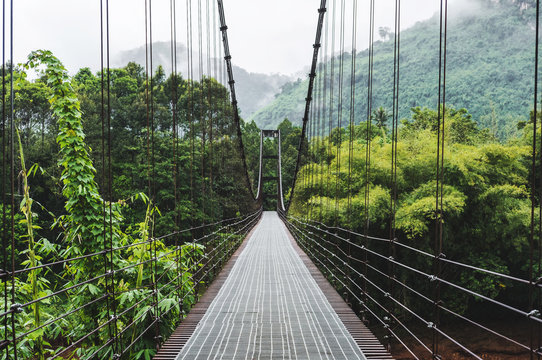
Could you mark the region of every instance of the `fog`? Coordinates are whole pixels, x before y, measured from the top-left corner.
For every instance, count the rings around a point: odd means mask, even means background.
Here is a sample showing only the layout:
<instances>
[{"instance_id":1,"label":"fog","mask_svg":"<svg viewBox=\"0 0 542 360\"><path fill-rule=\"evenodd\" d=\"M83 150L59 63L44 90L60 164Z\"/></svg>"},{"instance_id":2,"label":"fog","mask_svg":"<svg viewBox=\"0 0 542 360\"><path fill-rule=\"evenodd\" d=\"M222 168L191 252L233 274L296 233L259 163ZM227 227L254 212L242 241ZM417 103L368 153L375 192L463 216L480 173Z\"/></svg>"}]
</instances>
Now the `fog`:
<instances>
[{"instance_id":1,"label":"fog","mask_svg":"<svg viewBox=\"0 0 542 360\"><path fill-rule=\"evenodd\" d=\"M294 74L308 65L311 58L320 0L224 0L230 47L234 63L252 72ZM100 68L100 0L25 0L15 2L14 13L14 62L22 62L30 51L38 48L52 50L66 65L72 73L84 65L96 70ZM109 0L110 35L110 50L112 62L118 58L119 53L145 45L145 0ZM215 53L214 44L221 40L217 28L217 18L214 11L215 2L208 0L176 0L177 41L187 44L187 2L192 4L192 40L195 48L199 48L199 38L201 33L202 53ZM439 10L440 0L402 0L401 29L408 28L418 21L429 18ZM146 0L152 2L152 41L171 41L170 0ZM357 33L356 47L360 50L368 46L369 0L358 0ZM377 37L379 27L387 27L393 29L395 0L377 0L375 10L375 25ZM345 19L346 33L351 33L353 0L345 0ZM466 0L450 0L451 12L467 11L473 2ZM328 0L328 16L332 15L333 4L339 9L340 0ZM351 47L351 34L345 40L347 49ZM208 36L205 30L208 21L212 30ZM203 31L199 33L199 10ZM7 35L7 48L9 52L9 31ZM337 19L340 13L337 9Z\"/></svg>"}]
</instances>

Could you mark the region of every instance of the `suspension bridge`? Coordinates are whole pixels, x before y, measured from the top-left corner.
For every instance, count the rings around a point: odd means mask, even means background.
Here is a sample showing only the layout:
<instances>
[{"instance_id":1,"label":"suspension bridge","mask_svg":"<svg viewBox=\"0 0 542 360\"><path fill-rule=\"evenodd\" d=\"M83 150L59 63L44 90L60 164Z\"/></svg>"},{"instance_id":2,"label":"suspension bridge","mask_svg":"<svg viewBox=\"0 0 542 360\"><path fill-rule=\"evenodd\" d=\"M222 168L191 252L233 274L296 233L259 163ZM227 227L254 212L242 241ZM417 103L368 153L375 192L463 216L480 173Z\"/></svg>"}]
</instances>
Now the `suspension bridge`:
<instances>
[{"instance_id":1,"label":"suspension bridge","mask_svg":"<svg viewBox=\"0 0 542 360\"><path fill-rule=\"evenodd\" d=\"M145 155L144 174L135 174L147 192L120 202L115 196L113 120L122 116L113 93L119 74L110 69L110 24L109 1L100 1L101 70L96 79L99 148L93 163L84 136L78 90L59 61L48 51L34 52L22 68L13 67L13 13L17 8L13 1L3 3L2 200L1 336L0 359L297 359L436 359L455 358L498 359L507 351L518 358L538 359L542 356L540 182L540 128L538 112L539 0L525 6L535 9L533 61L533 112L526 184L530 208L527 255L516 274L488 261L485 267L468 259L447 256L446 219L450 206L446 169L449 112L446 101L447 80L448 0L439 0L436 66L433 172L424 198L429 207L429 243L415 242L396 226L403 173L398 173L400 125L401 33L402 0L390 1L393 20L393 68L389 70L391 119L386 160L373 158L373 89L375 85L375 0L367 1L368 34L367 69L357 67L360 0L321 0L315 3L316 30L299 133L295 133L295 155L285 164L281 129L260 129L259 146L245 135L239 109L224 1L169 1L171 79L166 83L156 79L153 52L153 0L145 0L145 63L140 108L145 129L140 135ZM21 73L42 67L45 84L50 87L51 117L57 118L60 176L67 214L52 221L62 240L46 242L36 239L42 228L33 224L42 205L31 199L33 167L27 171L16 111ZM121 215L127 202L144 199L144 220L134 228L122 225L130 215ZM186 23L187 63L183 79L177 66L177 35L180 22ZM367 97L363 115L356 109L356 84L362 76ZM459 299L483 304L490 315L476 316L462 308ZM371 183L373 166L389 184L385 199ZM505 346L502 354L485 349L462 332L467 330L487 343ZM158 212L169 212L167 230L159 234ZM371 212L386 212L387 224L371 224ZM510 297L491 292L492 286L513 289ZM167 169L163 187L158 191L161 167ZM347 30L351 30L351 53L346 52ZM379 208L371 205L373 196L383 200ZM160 91L170 94L165 101L155 94ZM160 150L171 156L162 164ZM364 154L355 153L358 143L364 146ZM471 275L467 282L458 273ZM158 124L163 113L168 120Z\"/></svg>"}]
</instances>

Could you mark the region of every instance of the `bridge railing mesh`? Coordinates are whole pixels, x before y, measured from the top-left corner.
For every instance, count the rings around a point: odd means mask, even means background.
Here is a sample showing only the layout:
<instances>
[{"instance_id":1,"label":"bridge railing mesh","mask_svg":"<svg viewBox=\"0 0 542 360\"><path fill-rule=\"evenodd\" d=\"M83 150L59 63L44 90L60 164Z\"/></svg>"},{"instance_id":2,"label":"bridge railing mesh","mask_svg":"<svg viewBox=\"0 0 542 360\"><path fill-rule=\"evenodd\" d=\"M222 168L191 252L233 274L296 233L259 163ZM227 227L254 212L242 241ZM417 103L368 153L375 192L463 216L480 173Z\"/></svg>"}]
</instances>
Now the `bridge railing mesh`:
<instances>
[{"instance_id":1,"label":"bridge railing mesh","mask_svg":"<svg viewBox=\"0 0 542 360\"><path fill-rule=\"evenodd\" d=\"M15 302L8 298L7 306L0 304L0 321L9 325L2 328L1 359L22 359L33 358L33 346L37 337L53 333L58 335L52 339L45 338L44 347L48 359L67 358L93 359L146 357L145 353L160 345L184 318L244 239L261 217L261 209L250 214L177 231L173 233L90 254L84 254L70 258L53 258L39 266L24 268L24 264L19 264L14 272L3 270L0 276L1 285L16 293ZM41 297L32 300L24 296L25 279L36 271L52 272L60 276L73 263L84 261L99 261L105 258L114 263L112 270L99 274L83 274L73 283L66 279L65 286L43 292ZM43 309L63 305L65 311L57 311L60 315L45 317L37 327L30 319L36 303ZM94 312L97 319L108 319L95 322L90 331L88 326L77 328L69 327ZM85 303L73 301L75 297L85 297ZM111 312L108 318L102 316L105 311Z\"/></svg>"},{"instance_id":2,"label":"bridge railing mesh","mask_svg":"<svg viewBox=\"0 0 542 360\"><path fill-rule=\"evenodd\" d=\"M283 220L300 246L315 263L336 289L358 314L363 321L391 348L395 343L415 359L422 359L433 354L432 337L439 336L441 343L468 357L483 359L478 348L472 349L473 340L464 335L476 333L489 344L500 342L504 344L514 353L523 356L539 356L539 350L533 350L526 334L528 329L536 329L542 322L537 311L529 311L522 308L520 302L502 301L511 297L494 297L479 290L474 290L476 284L469 286L460 285L453 275L465 269L492 281L501 283L518 293L524 293L531 284L528 280L441 257L445 265L441 276L434 275L432 269L433 255L404 243L397 239L393 240L365 235L339 227L331 227L316 221L302 219L281 213ZM487 310L479 316L470 312L465 312L461 302L481 302ZM434 310L441 313L441 322L437 325L432 321ZM434 294L436 285L440 286L443 297L436 302ZM499 325L499 318L504 318L514 325L507 328ZM396 248L395 255L388 255L391 244ZM527 330L518 334L517 328Z\"/></svg>"}]
</instances>

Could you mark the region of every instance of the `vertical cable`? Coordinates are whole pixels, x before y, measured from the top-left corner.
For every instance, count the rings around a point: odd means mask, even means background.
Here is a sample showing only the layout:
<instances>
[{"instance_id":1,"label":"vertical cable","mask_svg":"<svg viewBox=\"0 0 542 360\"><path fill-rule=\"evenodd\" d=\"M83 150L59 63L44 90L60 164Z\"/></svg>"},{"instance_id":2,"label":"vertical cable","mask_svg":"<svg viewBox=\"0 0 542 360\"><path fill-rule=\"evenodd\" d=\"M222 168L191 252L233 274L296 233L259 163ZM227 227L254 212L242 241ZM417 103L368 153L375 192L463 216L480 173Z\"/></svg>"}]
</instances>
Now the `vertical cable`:
<instances>
[{"instance_id":1,"label":"vertical cable","mask_svg":"<svg viewBox=\"0 0 542 360\"><path fill-rule=\"evenodd\" d=\"M194 127L193 120L194 107L193 90L194 86L193 75L193 41L192 30L193 26L192 21L192 0L187 0L187 37L188 51L187 50L188 59L189 94L188 117L190 137L190 164L189 168L190 174L190 207L191 211L190 216L192 228L194 225L194 179L193 175L194 159ZM193 239L193 232L191 232L192 236Z\"/></svg>"},{"instance_id":2,"label":"vertical cable","mask_svg":"<svg viewBox=\"0 0 542 360\"><path fill-rule=\"evenodd\" d=\"M441 263L440 258L442 253L443 237L443 194L444 150L445 100L446 52L447 24L447 0L441 0L440 7L439 53L439 75L437 126L437 138L436 191L435 217L436 217L435 235L434 252L434 276L438 278L441 273ZM432 323L433 331L432 351L434 357L439 356L439 334L436 329L440 324L440 282L435 281L434 288L434 296L433 325Z\"/></svg>"},{"instance_id":3,"label":"vertical cable","mask_svg":"<svg viewBox=\"0 0 542 360\"><path fill-rule=\"evenodd\" d=\"M316 101L311 104L311 125L310 140L308 143L310 150L312 147L312 151L309 152L310 158L311 163L310 164L311 169L310 172L310 194L311 198L313 197L315 184L314 186L315 179L314 177L316 162L316 156L317 144L315 144L316 132L316 119L318 110L317 107L317 103L319 95L319 89L317 81L315 89L315 95ZM313 219L313 208L314 204L312 202L309 206L310 215L309 219Z\"/></svg>"},{"instance_id":4,"label":"vertical cable","mask_svg":"<svg viewBox=\"0 0 542 360\"><path fill-rule=\"evenodd\" d=\"M191 55L190 53L191 49L190 36L189 7L188 0L186 0L185 4L186 8L185 18L186 28L186 41L187 47L186 56L187 66L186 70L187 78L185 79L185 83L188 88L188 103L186 107L186 117L189 124L191 123L191 114L190 110L191 102L190 96L191 92L191 87L192 85L190 76L191 72ZM180 318L181 322L184 319L185 313L183 306L184 306L184 299L186 295L184 289L184 281L181 277L180 302L179 306L180 308ZM192 214L192 197L193 195L192 190L192 186L190 186L190 212L189 216L190 222L190 226L192 226L193 219ZM189 166L190 180L190 184L192 183L191 160L192 153L191 152L191 148L189 148L189 157L190 161ZM182 254L181 245L179 247L179 262ZM187 142L186 133L183 137L183 142ZM188 141L190 145L191 135L189 132Z\"/></svg>"},{"instance_id":5,"label":"vertical cable","mask_svg":"<svg viewBox=\"0 0 542 360\"><path fill-rule=\"evenodd\" d=\"M177 82L178 78L177 65L177 38L176 15L176 0L170 0L170 16L171 38L171 52L172 74L172 102L171 106L172 114L172 121L173 169L173 179L174 205L173 209L174 213L174 244L176 251L175 257L176 259L176 289L177 301L182 309L182 298L181 291L182 281L181 258L181 249L179 241L179 235L178 192L178 144L177 121L177 116L178 86ZM182 312L179 310L179 320L181 320Z\"/></svg>"},{"instance_id":6,"label":"vertical cable","mask_svg":"<svg viewBox=\"0 0 542 360\"><path fill-rule=\"evenodd\" d=\"M315 123L314 125L315 115L315 109L314 102L312 102L311 107L309 121L308 137L307 146L308 151L307 154L307 173L308 177L307 180L309 184L308 188L309 192L308 202L308 219L312 219L312 205L310 202L312 197L313 191L313 183L314 158L314 131ZM318 87L316 86L314 90L314 96L317 100L318 94Z\"/></svg>"},{"instance_id":7,"label":"vertical cable","mask_svg":"<svg viewBox=\"0 0 542 360\"><path fill-rule=\"evenodd\" d=\"M4 283L7 284L8 280L8 270L9 266L7 252L8 254L8 244L7 240L8 236L7 231L8 226L6 206L6 192L7 188L6 184L7 180L6 172L7 156L7 148L6 144L7 140L5 122L6 124L6 78L5 41L6 43L5 14L5 0L2 0L2 7L3 28L2 35L2 126L2 165L1 169L2 173L2 187L1 189L2 195L2 254L3 260L1 269ZM8 341L8 316L6 315L3 320L4 332L4 341ZM4 286L4 290L3 294L4 300L4 311L6 311L8 307L8 286ZM6 360L9 356L9 346L5 346L6 356Z\"/></svg>"},{"instance_id":8,"label":"vertical cable","mask_svg":"<svg viewBox=\"0 0 542 360\"><path fill-rule=\"evenodd\" d=\"M205 81L203 67L204 69L203 58L203 30L202 7L202 1L200 0L197 7L198 15L198 47L199 51L198 58L200 89L199 103L200 101L198 114L201 130L201 156L200 160L201 164L201 202L202 218L203 224L205 224L206 204L206 195L205 172L205 154L206 132L206 115L204 111L204 87Z\"/></svg>"},{"instance_id":9,"label":"vertical cable","mask_svg":"<svg viewBox=\"0 0 542 360\"><path fill-rule=\"evenodd\" d=\"M115 291L115 277L113 255L113 229L112 190L112 161L111 146L112 142L111 127L111 79L110 75L111 71L110 62L110 23L109 0L106 0L106 55L107 77L107 133L108 143L107 147L108 157L108 173L107 177L108 181L108 187L107 187L109 202L109 244L110 262L109 260L111 279L111 295L113 300L116 298ZM116 304L114 300L111 309L113 313L113 328L114 342L113 351L115 352L119 350L118 333Z\"/></svg>"},{"instance_id":10,"label":"vertical cable","mask_svg":"<svg viewBox=\"0 0 542 360\"><path fill-rule=\"evenodd\" d=\"M302 123L302 127L297 156L296 168L294 171L294 175L290 192L290 200L287 206L287 211L294 197L295 186L301 161L302 151L306 135L306 131L312 99L314 80L316 76L316 69L319 50L321 46L321 42L322 28L326 11L326 0L321 0L319 9L318 10L319 15L316 36L313 45L313 54L310 73L309 74L309 84L307 92L307 96L305 99L305 108ZM223 0L219 0L220 4Z\"/></svg>"},{"instance_id":11,"label":"vertical cable","mask_svg":"<svg viewBox=\"0 0 542 360\"><path fill-rule=\"evenodd\" d=\"M536 27L535 56L535 76L534 99L534 113L536 118L538 110L537 109L538 87L538 68L539 38L539 24L540 20L539 15L540 5L540 1L537 0L536 9ZM542 278L542 206L539 206L538 241L538 268L537 281ZM541 360L542 342L542 324L537 323L537 358ZM537 292L536 297L538 300L537 309L542 309L542 293L540 287L536 287ZM542 181L539 185L539 190L538 194L539 200L542 193ZM538 171L542 172L542 167L540 167ZM542 136L541 138L541 150L542 148ZM529 310L534 309L533 305ZM542 151L541 156L542 158Z\"/></svg>"},{"instance_id":12,"label":"vertical cable","mask_svg":"<svg viewBox=\"0 0 542 360\"><path fill-rule=\"evenodd\" d=\"M152 202L154 199L152 198L151 173L151 167L150 132L150 102L149 98L150 94L149 83L149 0L145 0L145 72L145 96L146 118L146 149L147 171L147 190L150 202L150 206L152 206ZM154 283L154 279L151 275L152 282ZM152 243L149 249L150 250L152 246ZM151 272L152 270L152 263L151 265ZM154 293L153 295L153 302L154 300ZM150 285L154 288L153 284Z\"/></svg>"},{"instance_id":13,"label":"vertical cable","mask_svg":"<svg viewBox=\"0 0 542 360\"><path fill-rule=\"evenodd\" d=\"M535 228L535 210L537 205L536 188L536 183L537 179L536 172L536 164L537 156L536 152L538 119L538 108L537 104L538 98L538 82L539 60L539 42L540 0L536 1L536 19L535 42L534 80L534 102L533 131L532 156L531 170L532 174L531 181L531 192L530 196L531 204L530 235L530 248L529 271L530 280L529 293L529 315L536 314L538 310L535 307L535 296L534 292L537 284L534 274ZM530 359L532 360L540 345L536 346L534 333L535 325L532 320L530 322ZM539 232L539 243L542 238L542 236ZM539 263L540 261L540 243L539 245ZM540 344L540 335L538 341ZM536 358L540 358L539 354Z\"/></svg>"},{"instance_id":14,"label":"vertical cable","mask_svg":"<svg viewBox=\"0 0 542 360\"><path fill-rule=\"evenodd\" d=\"M11 207L10 211L11 229L11 266L12 274L11 279L12 283L11 292L11 300L12 306L16 303L15 292L15 188L14 183L16 178L15 165L15 152L14 143L15 139L14 108L14 78L13 74L14 68L14 50L13 52L14 26L13 22L14 14L14 1L12 0L10 2L10 175ZM14 352L14 360L18 359L16 332L15 323L15 311L11 311L12 338L12 344Z\"/></svg>"},{"instance_id":15,"label":"vertical cable","mask_svg":"<svg viewBox=\"0 0 542 360\"><path fill-rule=\"evenodd\" d=\"M374 19L375 9L375 4L374 0L370 0L369 45L368 80L366 126L366 138L365 171L364 215L365 219L364 230L365 240L367 244L370 221L369 223L370 185L369 187L370 179L371 153L372 101L373 69L374 45L374 31L375 23ZM367 292L367 282L366 280L368 268L368 255L366 249L364 252L364 272L363 291L365 295Z\"/></svg>"},{"instance_id":16,"label":"vertical cable","mask_svg":"<svg viewBox=\"0 0 542 360\"><path fill-rule=\"evenodd\" d=\"M225 77L225 63L220 61L219 72L219 76L221 84L225 87L226 82ZM225 150L226 142L225 144L225 140L220 148L220 164L219 169L224 170ZM220 57L223 58L225 57L224 47L222 41L219 41L219 49ZM224 100L222 108L222 116L225 117L227 109L227 105ZM221 130L226 134L226 127L223 125Z\"/></svg>"},{"instance_id":17,"label":"vertical cable","mask_svg":"<svg viewBox=\"0 0 542 360\"><path fill-rule=\"evenodd\" d=\"M112 256L107 240L107 207L106 196L107 192L106 175L106 166L105 133L105 119L106 115L105 104L105 88L104 45L104 1L100 0L100 31L101 77L101 112L100 116L101 122L101 143L102 177L102 187L104 194L103 204L102 231L104 254L104 271L106 274L110 274L109 260L108 258ZM111 291L109 275L104 278L105 284L107 316L107 320L111 319L111 301L110 297ZM113 343L113 353L116 353L112 320L108 324L108 332L109 338Z\"/></svg>"},{"instance_id":18,"label":"vertical cable","mask_svg":"<svg viewBox=\"0 0 542 360\"><path fill-rule=\"evenodd\" d=\"M395 245L396 237L395 220L397 196L397 150L398 128L399 80L400 54L400 0L395 0L394 33L394 67L393 71L394 75L393 93L391 141L392 149L391 148L390 185L390 226L388 264L388 284L389 294L391 295L389 304L387 308L387 318L390 323L394 316L395 303L391 300L394 296L395 272L395 265L393 261L396 257L396 252ZM391 331L391 324L387 324L387 328L388 350L391 351L391 340L393 335Z\"/></svg>"},{"instance_id":19,"label":"vertical cable","mask_svg":"<svg viewBox=\"0 0 542 360\"><path fill-rule=\"evenodd\" d=\"M396 224L395 222L395 218L397 203L397 174L398 152L398 134L399 112L399 100L400 78L400 61L401 49L400 45L401 23L401 0L397 0L397 28L396 32L397 54L396 79L395 96L395 107L394 114L395 130L394 153L394 167L393 171L394 175L394 182L393 180L394 187L393 191L394 195L393 211L393 239L396 236L395 231Z\"/></svg>"},{"instance_id":20,"label":"vertical cable","mask_svg":"<svg viewBox=\"0 0 542 360\"><path fill-rule=\"evenodd\" d=\"M149 43L149 61L150 67L149 71L150 75L150 103L151 149L151 190L149 195L152 206L155 206L157 199L156 200L155 179L155 144L154 103L153 51L152 0L148 0L149 9L148 7ZM154 323L156 348L159 349L161 339L160 332L159 321L161 317L160 313L160 309L158 305L158 282L157 271L158 267L157 260L157 250L156 241L154 238L154 221L152 221L149 233L152 239L151 246L151 254L150 255L153 260L151 263L153 277L152 281L153 293L153 305L155 309Z\"/></svg>"},{"instance_id":21,"label":"vertical cable","mask_svg":"<svg viewBox=\"0 0 542 360\"><path fill-rule=\"evenodd\" d=\"M206 25L207 35L207 75L208 79L207 84L207 94L208 98L207 105L210 108L208 114L209 112L209 189L210 223L215 221L214 213L215 209L215 205L213 202L213 167L214 163L213 146L213 125L214 121L213 117L215 105L212 99L212 92L214 83L212 71L211 50L211 9L209 0L206 0L206 19L207 27Z\"/></svg>"},{"instance_id":22,"label":"vertical cable","mask_svg":"<svg viewBox=\"0 0 542 360\"><path fill-rule=\"evenodd\" d=\"M325 113L326 109L325 105L326 95L326 84L325 63L321 59L319 67L319 75L320 73L319 82L320 94L318 104L318 143L319 141L318 150L318 185L317 194L319 194L319 208L318 221L321 222L323 213L323 193L322 193L324 177L323 171L324 167L323 163L325 159L323 155L322 149L325 149L324 144L324 120L326 117ZM319 55L323 59L325 55L325 50L323 55Z\"/></svg>"},{"instance_id":23,"label":"vertical cable","mask_svg":"<svg viewBox=\"0 0 542 360\"><path fill-rule=\"evenodd\" d=\"M340 56L338 89L337 120L337 135L338 137L336 146L337 150L336 160L337 158L336 169L337 173L335 195L335 226L339 226L339 202L341 162L342 132L342 118L343 96L344 59L345 35L345 0L341 0L340 5Z\"/></svg>"},{"instance_id":24,"label":"vertical cable","mask_svg":"<svg viewBox=\"0 0 542 360\"><path fill-rule=\"evenodd\" d=\"M312 213L312 207L310 203L311 198L313 189L312 188L313 160L314 160L312 152L314 148L312 143L313 139L314 123L314 103L311 103L308 128L307 145L307 156L305 168L306 168L306 179L307 185L306 190L308 194L307 204L308 208L306 213L307 215L307 219L311 219ZM317 93L317 87L313 92Z\"/></svg>"},{"instance_id":25,"label":"vertical cable","mask_svg":"<svg viewBox=\"0 0 542 360\"><path fill-rule=\"evenodd\" d=\"M328 131L328 155L330 159L332 158L333 148L332 143L333 125L334 121L333 117L334 101L334 93L335 71L335 36L336 0L333 0L332 7L332 12L333 14L331 24L331 46L330 61L329 100L329 108ZM328 166L328 177L326 186L327 190L327 207L329 210L332 196L331 195L330 181L332 172L331 160Z\"/></svg>"},{"instance_id":26,"label":"vertical cable","mask_svg":"<svg viewBox=\"0 0 542 360\"><path fill-rule=\"evenodd\" d=\"M370 13L369 46L368 77L367 117L366 122L366 146L365 169L365 199L364 197L365 205L365 236L368 236L369 220L369 208L370 196L369 192L371 157L371 137L372 115L372 88L373 82L374 38L374 32L375 22L374 18L375 10L375 4L374 0L370 0Z\"/></svg>"},{"instance_id":27,"label":"vertical cable","mask_svg":"<svg viewBox=\"0 0 542 360\"><path fill-rule=\"evenodd\" d=\"M150 87L150 119L151 141L151 186L150 197L153 203L157 201L156 197L155 188L155 144L154 137L155 133L154 116L154 79L153 52L153 41L152 8L152 0L148 0L149 7L148 11L149 17L148 24L149 22L149 65Z\"/></svg>"},{"instance_id":28,"label":"vertical cable","mask_svg":"<svg viewBox=\"0 0 542 360\"><path fill-rule=\"evenodd\" d=\"M145 65L145 96L146 118L146 146L147 168L147 186L149 197L151 196L151 181L150 148L150 119L149 96L149 57L148 53L149 49L148 30L149 27L148 22L148 1L150 0L145 0Z\"/></svg>"},{"instance_id":29,"label":"vertical cable","mask_svg":"<svg viewBox=\"0 0 542 360\"><path fill-rule=\"evenodd\" d=\"M322 153L327 168L325 170L327 172L328 176L324 176L324 166L321 166L321 188L320 188L322 195L320 198L320 217L319 221L323 222L323 214L324 206L323 202L324 194L328 198L329 177L329 163L330 155L328 151L329 147L325 140L326 130L327 108L328 77L327 69L328 55L329 24L328 16L325 20L324 37L324 51L322 67L323 69L322 73L323 91L321 100L322 102L322 120L321 127ZM324 178L326 179L324 186ZM327 200L327 205L329 205ZM329 136L328 141L329 143Z\"/></svg>"},{"instance_id":30,"label":"vertical cable","mask_svg":"<svg viewBox=\"0 0 542 360\"><path fill-rule=\"evenodd\" d=\"M188 60L190 84L189 89L189 115L190 139L190 195L191 217L191 227L194 227L195 217L194 179L195 149L195 131L194 122L196 121L194 107L194 86L193 44L193 36L192 29L193 31L192 13L192 0L187 0L187 23L188 29L187 34L189 41ZM192 243L194 242L194 231L190 231ZM190 294L194 290L193 286L191 289L187 290L187 294L185 296ZM194 247L190 247L192 253L193 251ZM193 282L193 273L191 276Z\"/></svg>"},{"instance_id":31,"label":"vertical cable","mask_svg":"<svg viewBox=\"0 0 542 360\"><path fill-rule=\"evenodd\" d=\"M351 208L352 192L352 172L353 150L353 145L355 129L355 83L356 61L356 57L357 13L357 0L353 0L352 31L352 40L351 44L352 48L351 60L350 85L350 107L349 130L348 167L348 198L347 202L348 224L352 224ZM350 247L349 249L349 255L350 253Z\"/></svg>"},{"instance_id":32,"label":"vertical cable","mask_svg":"<svg viewBox=\"0 0 542 360\"><path fill-rule=\"evenodd\" d=\"M353 0L352 9L352 27L351 44L352 50L351 57L350 90L350 108L349 131L348 162L348 191L347 208L348 224L352 227L353 220L352 213L352 171L354 146L355 126L355 85L356 65L357 21L357 0ZM347 280L352 286L351 270L351 246L349 240L347 248L347 252L348 256L347 261L348 266L347 273ZM348 236L350 241L351 236L350 233Z\"/></svg>"},{"instance_id":33,"label":"vertical cable","mask_svg":"<svg viewBox=\"0 0 542 360\"><path fill-rule=\"evenodd\" d=\"M314 160L313 174L314 182L313 186L314 188L313 192L314 196L318 196L320 194L319 189L319 171L321 166L320 149L320 144L321 138L319 133L321 126L321 110L322 82L322 73L321 54L319 54L318 69L318 74L321 75L317 77L316 86L317 91L316 94L316 100L314 104L315 108L314 140L315 141ZM316 198L311 207L317 206ZM316 214L314 214L314 219L316 219Z\"/></svg>"},{"instance_id":34,"label":"vertical cable","mask_svg":"<svg viewBox=\"0 0 542 360\"><path fill-rule=\"evenodd\" d=\"M306 166L302 166L301 169L301 174L302 184L305 194L307 191L307 183L308 185L307 178L307 171ZM308 218L308 212L304 211L304 219L307 220ZM308 125L306 126L310 127L310 122L307 122ZM301 163L304 163L303 158L301 158Z\"/></svg>"},{"instance_id":35,"label":"vertical cable","mask_svg":"<svg viewBox=\"0 0 542 360\"><path fill-rule=\"evenodd\" d=\"M332 7L331 32L330 66L329 91L329 100L328 133L328 155L329 159L333 159L333 130L334 120L333 116L335 104L334 103L335 63L335 42L336 38L335 34L336 28L336 0L332 0ZM326 182L327 204L327 210L333 218L333 220L336 224L336 211L331 210L331 203L332 197L336 195L336 191L334 191L334 195L332 196L332 184L330 184L332 172L332 161L330 160L328 164L327 171L328 174ZM327 236L328 241L333 241L330 239L331 234ZM326 27L326 37L328 34L329 28ZM339 177L338 172L334 176ZM331 222L331 218L327 220Z\"/></svg>"},{"instance_id":36,"label":"vertical cable","mask_svg":"<svg viewBox=\"0 0 542 360\"><path fill-rule=\"evenodd\" d=\"M218 98L219 94L220 88L219 82L220 80L218 63L217 38L218 32L216 31L218 27L217 24L216 3L213 0L212 13L213 11L212 20L213 48L213 77L215 80L213 83L215 88L213 92ZM214 120L216 121L216 128L214 136L217 142L217 146L219 146L220 133L219 126L218 106L216 101L212 102L213 113L217 115ZM211 148L212 158L215 161L212 161L211 169L213 172L213 168L217 163L216 159L218 154L215 154L216 148L214 151L212 146ZM219 219L221 215L218 212L218 206L212 206L215 211L213 215L213 220L215 221ZM211 194L215 193L214 192L214 188L213 174L211 174ZM211 141L211 147L213 144ZM218 165L217 168L218 171Z\"/></svg>"},{"instance_id":37,"label":"vertical cable","mask_svg":"<svg viewBox=\"0 0 542 360\"><path fill-rule=\"evenodd\" d=\"M440 204L439 200L440 194L440 166L441 118L441 98L442 64L442 45L443 11L443 0L440 0L440 17L439 40L439 64L438 87L438 95L437 110L438 114L437 123L437 147L436 170L435 208L435 231L433 249L434 253L433 268L433 273L436 277L438 270L438 262L437 257L439 252L438 250L440 227ZM438 284L434 284L433 299L434 303L433 310L432 346L432 352L433 358L438 355L438 334L434 326L438 323L437 296L437 290Z\"/></svg>"}]
</instances>

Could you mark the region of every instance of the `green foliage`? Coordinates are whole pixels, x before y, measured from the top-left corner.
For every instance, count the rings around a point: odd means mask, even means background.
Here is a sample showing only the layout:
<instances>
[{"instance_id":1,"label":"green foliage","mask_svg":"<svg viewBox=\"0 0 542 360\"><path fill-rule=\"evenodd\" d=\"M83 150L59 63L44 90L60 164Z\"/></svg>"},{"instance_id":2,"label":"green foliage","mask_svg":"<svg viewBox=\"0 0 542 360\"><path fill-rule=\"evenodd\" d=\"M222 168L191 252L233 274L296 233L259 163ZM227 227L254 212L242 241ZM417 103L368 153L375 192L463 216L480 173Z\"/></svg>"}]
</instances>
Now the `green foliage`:
<instances>
[{"instance_id":1,"label":"green foliage","mask_svg":"<svg viewBox=\"0 0 542 360\"><path fill-rule=\"evenodd\" d=\"M445 129L442 198L441 212L444 223L444 254L449 259L523 278L529 278L525 265L529 249L528 245L531 207L528 187L530 156L529 144L532 140L532 124L526 124L523 137L511 140L509 144L501 144L487 132L478 128L467 110L449 107L443 116ZM392 147L390 135L385 132L371 132L370 167L366 168L366 135L362 131L362 125L356 126L351 160L347 135L340 144L335 132L323 139L314 139L310 145L306 164L300 171L294 200L290 209L291 214L299 218L310 218L324 223L383 238L390 237L391 209L391 196L394 186L391 182L391 157ZM438 113L430 108L412 108L412 118L403 121L403 126L399 130L397 148L397 203L395 215L395 233L400 242L433 254L436 219L436 168ZM456 269L452 272L443 274L451 281L492 298L501 296L515 302L513 286L496 277L466 269ZM479 299L447 289L442 290L446 305L453 310L462 313L475 310ZM395 259L432 274L432 261L428 258L412 256L411 252L398 250ZM397 277L414 288L430 290L427 283L407 271L397 268ZM388 249L378 243L368 243L372 250L387 253ZM422 305L406 296L405 303L414 308ZM387 266L377 257L371 259L373 266ZM349 159L353 168L349 174ZM368 173L369 184L366 183L366 169Z\"/></svg>"},{"instance_id":2,"label":"green foliage","mask_svg":"<svg viewBox=\"0 0 542 360\"><path fill-rule=\"evenodd\" d=\"M38 299L15 316L15 328L0 329L4 338L43 326L17 342L18 355L24 358L45 358L55 354L61 357L84 358L96 353L97 358L111 358L116 341L131 344L127 358L134 359L152 357L157 349L153 332L141 333L154 323L155 316L162 316L159 331L165 337L173 331L177 323L199 298L199 288L213 276L199 279L196 275L207 253L223 238L228 253L239 244L240 237L225 233L204 245L191 242L194 233L156 239L154 233L165 234L197 224L211 222L250 211L253 204L238 176L242 168L231 118L232 111L227 90L214 79L206 78L198 82L165 76L164 70L158 67L153 83L154 126L147 127L146 80L143 69L132 62L123 68L110 70L111 86L111 144L112 192L117 201L104 200L98 184L108 184L103 177L104 169L101 127L101 75L82 68L72 79L58 59L49 51L39 50L30 54L28 63L15 70L16 119L20 128L19 154L23 197L15 221L16 248L14 252L16 265L29 268L66 259L59 267L33 269L11 281L0 283L2 291L15 287L15 301L22 304ZM177 184L173 182L172 100L177 102L177 123L175 145L177 160ZM24 71L37 70L38 79L29 82ZM116 332L118 339L102 348ZM30 163L40 162L27 170L25 163L28 158ZM173 185L178 187L177 200L172 194ZM148 178L153 177L152 188L148 187ZM111 275L104 275L110 268L116 270ZM122 316L111 318L113 310ZM171 89L177 85L173 100ZM117 250L104 253L110 247ZM9 354L2 352L2 359Z\"/></svg>"},{"instance_id":3,"label":"green foliage","mask_svg":"<svg viewBox=\"0 0 542 360\"><path fill-rule=\"evenodd\" d=\"M29 272L28 279L31 289L32 300L37 301L32 305L33 315L33 325L35 329L41 326L40 316L41 317L39 298L48 294L44 291L48 289L46 278L38 278L41 269L34 269L38 265L40 265L41 256L36 254L36 243L34 235L34 231L40 227L33 224L34 213L32 211L32 205L33 201L30 195L30 191L28 183L28 175L25 163L23 149L18 130L17 131L21 168L21 176L23 180L23 199L20 204L20 210L24 215L25 219L20 222L25 225L27 229L27 234L22 239L28 240L28 250L27 252L28 260L21 264L33 269ZM43 338L43 330L38 330L33 336L35 342L34 349L34 354L40 360L44 359ZM29 172L36 171L38 166L33 166Z\"/></svg>"}]
</instances>

